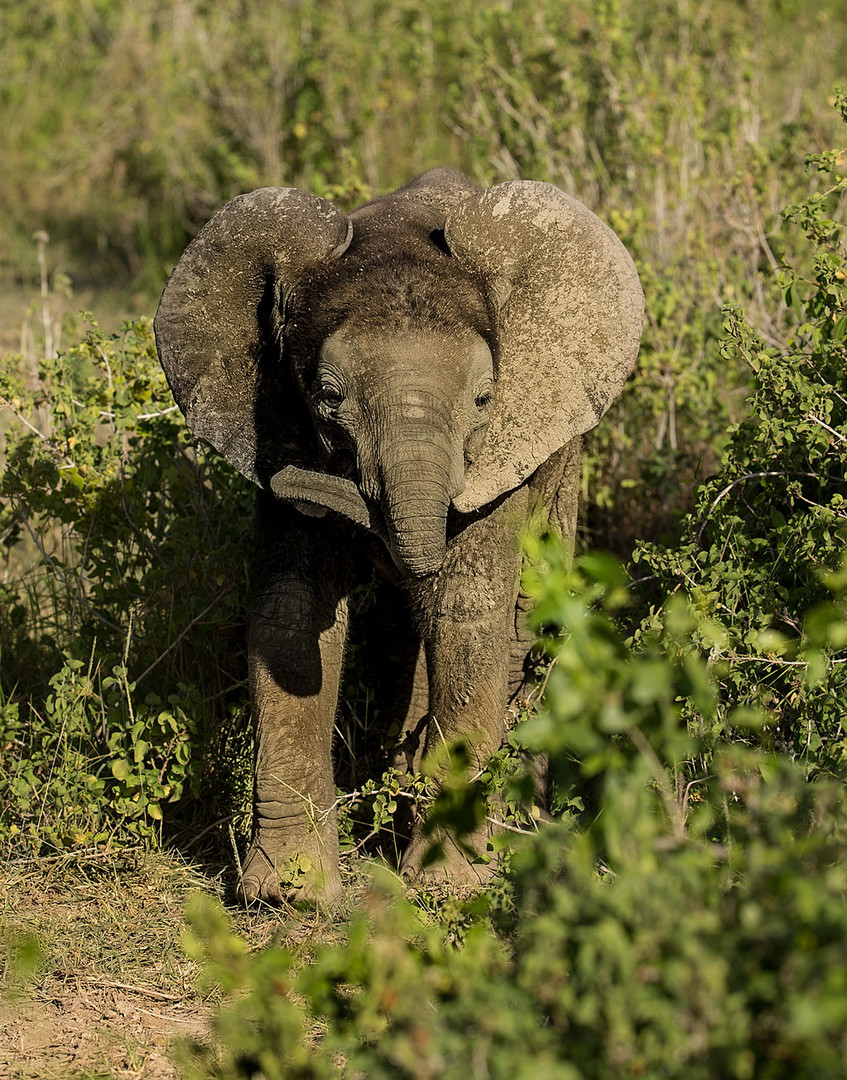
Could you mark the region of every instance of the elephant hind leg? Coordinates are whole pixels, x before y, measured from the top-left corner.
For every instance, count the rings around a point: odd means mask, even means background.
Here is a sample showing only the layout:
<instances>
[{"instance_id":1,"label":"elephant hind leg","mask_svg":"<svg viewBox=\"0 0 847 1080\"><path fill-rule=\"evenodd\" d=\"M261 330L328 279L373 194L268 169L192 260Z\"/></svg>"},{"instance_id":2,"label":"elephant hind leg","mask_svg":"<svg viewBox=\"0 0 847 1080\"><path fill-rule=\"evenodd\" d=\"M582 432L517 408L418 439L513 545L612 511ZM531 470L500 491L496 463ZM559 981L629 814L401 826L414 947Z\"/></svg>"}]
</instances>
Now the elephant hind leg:
<instances>
[{"instance_id":1,"label":"elephant hind leg","mask_svg":"<svg viewBox=\"0 0 847 1080\"><path fill-rule=\"evenodd\" d=\"M353 701L351 730L342 732L342 741L348 741L357 759L353 766L351 780L354 787L391 765L404 770L419 766L420 755L406 754L410 744L407 737L417 729L428 708L428 685L425 660L419 634L411 618L407 596L392 582L378 579L372 588L366 605L352 617L351 642L347 664L347 699ZM358 741L364 742L366 752L360 755L355 751ZM377 744L383 748L383 757L377 758L373 753ZM360 741L360 729L366 726L367 739Z\"/></svg>"}]
</instances>

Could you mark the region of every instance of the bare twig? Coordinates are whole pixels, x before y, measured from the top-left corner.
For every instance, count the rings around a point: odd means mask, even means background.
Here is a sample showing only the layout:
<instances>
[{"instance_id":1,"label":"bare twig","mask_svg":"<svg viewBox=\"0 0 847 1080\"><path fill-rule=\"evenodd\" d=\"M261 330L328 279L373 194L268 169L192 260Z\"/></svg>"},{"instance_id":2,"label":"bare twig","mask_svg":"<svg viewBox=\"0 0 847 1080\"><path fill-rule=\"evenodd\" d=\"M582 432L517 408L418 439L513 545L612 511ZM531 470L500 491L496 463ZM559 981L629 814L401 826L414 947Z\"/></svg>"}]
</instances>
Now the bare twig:
<instances>
[{"instance_id":1,"label":"bare twig","mask_svg":"<svg viewBox=\"0 0 847 1080\"><path fill-rule=\"evenodd\" d=\"M10 401L0 396L0 408L7 408L16 418L21 423L29 430L44 442L48 443L57 455L67 461L71 467L74 467L74 463L64 455L59 452L52 443L48 436L40 430L24 417L20 411L12 405Z\"/></svg>"},{"instance_id":2,"label":"bare twig","mask_svg":"<svg viewBox=\"0 0 847 1080\"><path fill-rule=\"evenodd\" d=\"M139 414L136 419L141 420L148 420L167 415L179 409L179 405L175 405L159 411L150 413Z\"/></svg>"},{"instance_id":3,"label":"bare twig","mask_svg":"<svg viewBox=\"0 0 847 1080\"><path fill-rule=\"evenodd\" d=\"M233 852L237 871L237 877L239 885L243 887L243 870L233 827L230 821L228 828L228 835Z\"/></svg>"},{"instance_id":4,"label":"bare twig","mask_svg":"<svg viewBox=\"0 0 847 1080\"><path fill-rule=\"evenodd\" d=\"M97 344L95 347L98 354L106 370L107 382L109 387L110 393L114 392L113 376L111 366L108 355L101 345Z\"/></svg>"},{"instance_id":5,"label":"bare twig","mask_svg":"<svg viewBox=\"0 0 847 1080\"><path fill-rule=\"evenodd\" d=\"M524 829L512 824L489 816L485 819L491 824L500 829L521 835L532 836L538 831L538 824L536 823L534 829Z\"/></svg>"},{"instance_id":6,"label":"bare twig","mask_svg":"<svg viewBox=\"0 0 847 1080\"><path fill-rule=\"evenodd\" d=\"M687 812L691 790L691 789L697 785L705 782L712 778L711 775L696 778L688 782L683 793L682 806L683 814L687 816Z\"/></svg>"},{"instance_id":7,"label":"bare twig","mask_svg":"<svg viewBox=\"0 0 847 1080\"><path fill-rule=\"evenodd\" d=\"M105 980L90 976L84 976L85 981L89 984L105 988L125 990L147 997L163 1001L179 1002L183 1000L182 996L170 994L147 987Z\"/></svg>"},{"instance_id":8,"label":"bare twig","mask_svg":"<svg viewBox=\"0 0 847 1080\"><path fill-rule=\"evenodd\" d=\"M543 696L545 691L553 669L558 659L558 656L553 657L548 666L543 679L540 684L532 689L526 699L528 705L532 703L533 699L537 698L539 701Z\"/></svg>"}]
</instances>

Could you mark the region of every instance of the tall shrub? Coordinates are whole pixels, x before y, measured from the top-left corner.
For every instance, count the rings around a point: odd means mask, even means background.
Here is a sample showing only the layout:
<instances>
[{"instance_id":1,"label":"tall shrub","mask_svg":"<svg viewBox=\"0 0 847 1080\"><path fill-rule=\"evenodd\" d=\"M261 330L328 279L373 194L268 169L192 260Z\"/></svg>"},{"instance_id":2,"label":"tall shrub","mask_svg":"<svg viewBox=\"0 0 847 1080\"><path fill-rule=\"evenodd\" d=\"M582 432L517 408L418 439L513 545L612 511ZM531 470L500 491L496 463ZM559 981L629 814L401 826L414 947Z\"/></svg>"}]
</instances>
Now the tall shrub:
<instances>
[{"instance_id":1,"label":"tall shrub","mask_svg":"<svg viewBox=\"0 0 847 1080\"><path fill-rule=\"evenodd\" d=\"M746 363L753 376L749 415L732 430L719 470L698 492L697 505L684 523L682 542L672 547L643 544L635 557L659 595L680 592L722 630L722 640L712 648L712 661L721 678L726 702L763 707L768 718L765 733L775 747L805 759L810 766L831 767L845 761L845 666L837 652L844 643L826 627L831 616L823 607L829 581L841 572L847 552L845 506L847 480L847 253L842 236L847 178L844 174L845 150L809 155L806 169L829 180L822 189L784 211L787 220L800 226L811 247L808 273L784 266L780 279L785 302L795 317L795 327L782 346L769 345L744 319L736 306L725 309L721 352L729 364ZM806 654L810 638L836 652ZM840 92L837 101L847 123L847 97Z\"/></svg>"}]
</instances>

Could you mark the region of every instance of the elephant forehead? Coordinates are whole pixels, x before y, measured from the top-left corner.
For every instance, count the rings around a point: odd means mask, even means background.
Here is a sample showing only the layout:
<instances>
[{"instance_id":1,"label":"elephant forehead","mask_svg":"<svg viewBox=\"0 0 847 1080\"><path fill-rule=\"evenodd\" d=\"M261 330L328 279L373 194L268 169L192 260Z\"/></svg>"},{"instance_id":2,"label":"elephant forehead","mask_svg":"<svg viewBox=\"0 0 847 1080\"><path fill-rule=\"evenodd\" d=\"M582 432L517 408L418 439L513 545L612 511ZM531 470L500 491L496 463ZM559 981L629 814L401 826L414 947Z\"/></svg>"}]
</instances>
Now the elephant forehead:
<instances>
[{"instance_id":1,"label":"elephant forehead","mask_svg":"<svg viewBox=\"0 0 847 1080\"><path fill-rule=\"evenodd\" d=\"M353 377L395 377L420 380L421 387L433 381L442 389L452 388L463 389L472 381L480 378L491 371L493 364L491 354L485 341L471 329L465 327L448 331L402 330L381 333L361 332L345 327L330 336L321 348L321 362Z\"/></svg>"}]
</instances>

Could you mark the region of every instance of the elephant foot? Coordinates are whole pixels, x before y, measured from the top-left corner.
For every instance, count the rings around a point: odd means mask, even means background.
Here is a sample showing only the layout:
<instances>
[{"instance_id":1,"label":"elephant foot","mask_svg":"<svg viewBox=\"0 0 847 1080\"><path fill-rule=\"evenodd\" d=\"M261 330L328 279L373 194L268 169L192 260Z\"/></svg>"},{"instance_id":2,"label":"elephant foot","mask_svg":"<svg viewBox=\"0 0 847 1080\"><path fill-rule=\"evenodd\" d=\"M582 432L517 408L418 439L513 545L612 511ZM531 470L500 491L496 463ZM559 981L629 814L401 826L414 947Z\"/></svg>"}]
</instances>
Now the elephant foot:
<instances>
[{"instance_id":1,"label":"elephant foot","mask_svg":"<svg viewBox=\"0 0 847 1080\"><path fill-rule=\"evenodd\" d=\"M291 845L270 844L260 838L251 845L244 862L237 892L240 900L249 906L261 902L277 905L281 904L335 906L341 897L341 884L337 857L331 861L328 852L315 843L302 844L293 850Z\"/></svg>"},{"instance_id":2,"label":"elephant foot","mask_svg":"<svg viewBox=\"0 0 847 1080\"><path fill-rule=\"evenodd\" d=\"M459 890L483 888L497 873L498 865L496 857L485 853L486 835L471 838L470 846L480 854L475 858L469 858L449 835L441 835L436 838L425 838L419 834L413 837L401 863L400 869L401 875L411 882L441 886ZM443 854L438 861L426 867L422 866L423 859L432 844L440 841Z\"/></svg>"}]
</instances>

